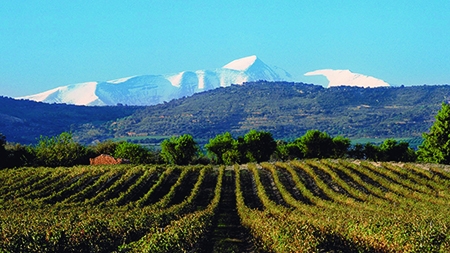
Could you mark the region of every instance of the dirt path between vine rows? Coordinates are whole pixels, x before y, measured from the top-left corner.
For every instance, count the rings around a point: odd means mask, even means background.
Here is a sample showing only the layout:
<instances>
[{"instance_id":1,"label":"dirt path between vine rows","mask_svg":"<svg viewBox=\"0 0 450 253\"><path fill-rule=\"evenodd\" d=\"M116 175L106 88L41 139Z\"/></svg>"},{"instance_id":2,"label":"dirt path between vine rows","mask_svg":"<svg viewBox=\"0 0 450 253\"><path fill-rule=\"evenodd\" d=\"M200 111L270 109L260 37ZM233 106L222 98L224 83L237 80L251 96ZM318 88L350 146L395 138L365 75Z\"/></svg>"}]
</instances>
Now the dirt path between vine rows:
<instances>
[{"instance_id":1,"label":"dirt path between vine rows","mask_svg":"<svg viewBox=\"0 0 450 253\"><path fill-rule=\"evenodd\" d=\"M253 243L253 238L247 229L241 225L236 205L235 188L235 174L233 170L226 170L223 181L222 196L218 209L211 233L207 241L202 248L202 252L212 252L217 253L222 252L226 253L227 252L262 252L260 251L256 251L255 247Z\"/></svg>"}]
</instances>

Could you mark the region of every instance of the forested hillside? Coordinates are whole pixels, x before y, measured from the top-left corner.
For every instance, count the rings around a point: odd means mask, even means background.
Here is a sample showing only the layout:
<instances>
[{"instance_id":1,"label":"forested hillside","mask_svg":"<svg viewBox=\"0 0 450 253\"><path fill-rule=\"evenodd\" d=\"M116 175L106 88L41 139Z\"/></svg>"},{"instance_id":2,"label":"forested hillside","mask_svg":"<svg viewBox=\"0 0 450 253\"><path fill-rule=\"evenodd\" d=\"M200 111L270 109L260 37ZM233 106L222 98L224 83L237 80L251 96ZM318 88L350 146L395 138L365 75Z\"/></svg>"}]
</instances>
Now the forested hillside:
<instances>
[{"instance_id":1,"label":"forested hillside","mask_svg":"<svg viewBox=\"0 0 450 253\"><path fill-rule=\"evenodd\" d=\"M326 88L311 84L262 81L243 85L217 89L167 103L142 109L130 116L96 129L99 133L111 133L111 137L130 136L150 136L191 134L197 138L209 138L229 130L234 135L241 135L251 129L270 131L276 139L285 138L295 138L302 135L309 129L316 129L327 132L332 135L342 135L349 138L381 138L420 137L422 133L428 131L442 102L447 101L450 94L450 86L423 86L376 88L341 87ZM90 128L78 133L90 139L100 138L103 136L88 135L94 131Z\"/></svg>"},{"instance_id":2,"label":"forested hillside","mask_svg":"<svg viewBox=\"0 0 450 253\"><path fill-rule=\"evenodd\" d=\"M316 129L326 132L333 136L342 135L351 139L366 138L404 138L419 137L429 129L443 101L449 101L450 85L434 86L422 86L375 88L341 87L327 88L313 84L259 81L212 90L159 105L146 107L118 106L99 107L79 106L60 104L48 104L0 97L0 132L11 142L36 143L40 135L53 136L65 131L72 131L77 141L84 143L111 138L140 138L144 143L147 138L150 142L160 141L167 136L189 134L198 139L206 140L224 132L230 132L235 136L242 135L253 129L271 132L276 139L293 139L303 135L307 130Z\"/></svg>"},{"instance_id":3,"label":"forested hillside","mask_svg":"<svg viewBox=\"0 0 450 253\"><path fill-rule=\"evenodd\" d=\"M0 97L0 133L6 136L9 142L17 142L26 144L31 143L36 143L40 136L54 136L66 131L74 131L81 126L85 124L92 126L99 125L107 121L115 120L132 114L139 107L122 106L106 107L96 107L80 106L61 104L50 104L24 100L17 100L5 97Z\"/></svg>"}]
</instances>

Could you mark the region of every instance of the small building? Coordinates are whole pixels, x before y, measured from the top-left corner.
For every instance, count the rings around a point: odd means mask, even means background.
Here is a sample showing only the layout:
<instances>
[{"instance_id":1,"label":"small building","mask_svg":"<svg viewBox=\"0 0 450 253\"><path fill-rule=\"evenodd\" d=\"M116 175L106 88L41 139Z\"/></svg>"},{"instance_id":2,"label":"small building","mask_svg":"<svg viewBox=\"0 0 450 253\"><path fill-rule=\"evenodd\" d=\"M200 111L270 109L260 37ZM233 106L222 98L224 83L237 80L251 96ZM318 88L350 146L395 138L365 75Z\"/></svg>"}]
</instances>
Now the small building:
<instances>
[{"instance_id":1,"label":"small building","mask_svg":"<svg viewBox=\"0 0 450 253\"><path fill-rule=\"evenodd\" d=\"M94 158L90 158L90 165L103 165L122 164L127 164L131 162L127 159L117 158L117 159L109 155L105 154L102 154Z\"/></svg>"}]
</instances>

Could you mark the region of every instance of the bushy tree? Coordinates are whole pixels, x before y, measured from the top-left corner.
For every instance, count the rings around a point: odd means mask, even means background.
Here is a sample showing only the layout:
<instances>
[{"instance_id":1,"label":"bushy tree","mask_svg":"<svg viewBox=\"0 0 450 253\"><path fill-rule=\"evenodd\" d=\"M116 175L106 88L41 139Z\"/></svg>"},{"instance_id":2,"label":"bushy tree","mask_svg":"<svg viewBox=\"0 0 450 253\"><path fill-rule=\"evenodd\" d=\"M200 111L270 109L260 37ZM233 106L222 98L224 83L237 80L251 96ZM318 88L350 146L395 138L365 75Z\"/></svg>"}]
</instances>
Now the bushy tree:
<instances>
[{"instance_id":1,"label":"bushy tree","mask_svg":"<svg viewBox=\"0 0 450 253\"><path fill-rule=\"evenodd\" d=\"M185 134L178 137L172 137L169 139L164 140L161 144L161 155L166 162L168 163L182 165L186 165L192 162L199 151L198 145L194 140L192 136L188 134Z\"/></svg>"},{"instance_id":2,"label":"bushy tree","mask_svg":"<svg viewBox=\"0 0 450 253\"><path fill-rule=\"evenodd\" d=\"M272 136L271 132L251 130L246 134L244 136L246 151L246 156L250 162L257 162L268 161L276 149L276 143Z\"/></svg>"},{"instance_id":3,"label":"bushy tree","mask_svg":"<svg viewBox=\"0 0 450 253\"><path fill-rule=\"evenodd\" d=\"M316 130L308 130L303 136L297 139L294 143L297 143L305 158L328 158L332 156L333 152L333 140L327 133Z\"/></svg>"},{"instance_id":4,"label":"bushy tree","mask_svg":"<svg viewBox=\"0 0 450 253\"><path fill-rule=\"evenodd\" d=\"M396 140L390 139L386 139L379 147L379 160L386 161L395 161L412 162L416 160L416 155L413 149L410 148L408 143L406 142L397 142Z\"/></svg>"},{"instance_id":5,"label":"bushy tree","mask_svg":"<svg viewBox=\"0 0 450 253\"><path fill-rule=\"evenodd\" d=\"M117 148L121 143L122 142L115 142L111 140L105 140L107 141L100 142L90 147L95 154L96 155L106 154L109 155L114 156Z\"/></svg>"},{"instance_id":6,"label":"bushy tree","mask_svg":"<svg viewBox=\"0 0 450 253\"><path fill-rule=\"evenodd\" d=\"M35 165L35 161L36 159L34 151L32 147L20 144L15 144L7 143L5 146L7 157L5 161L4 166L10 168L28 166L33 166Z\"/></svg>"},{"instance_id":7,"label":"bushy tree","mask_svg":"<svg viewBox=\"0 0 450 253\"><path fill-rule=\"evenodd\" d=\"M230 154L225 155L229 151L234 149L236 144L235 143L236 141L229 132L227 132L218 135L212 139L210 139L208 144L205 145L205 148L210 155L212 156L214 161L218 164L223 164L224 162L224 157L228 162L229 160L230 162ZM224 155L226 156L226 159L224 156Z\"/></svg>"},{"instance_id":8,"label":"bushy tree","mask_svg":"<svg viewBox=\"0 0 450 253\"><path fill-rule=\"evenodd\" d=\"M298 145L292 142L281 141L277 141L277 146L276 150L274 154L274 158L277 160L284 160L282 161L303 158L303 154Z\"/></svg>"},{"instance_id":9,"label":"bushy tree","mask_svg":"<svg viewBox=\"0 0 450 253\"><path fill-rule=\"evenodd\" d=\"M138 144L131 143L127 142L120 142L115 149L114 153L114 157L119 158L129 159L131 163L136 164L141 164L152 163L153 161L151 151L150 151Z\"/></svg>"},{"instance_id":10,"label":"bushy tree","mask_svg":"<svg viewBox=\"0 0 450 253\"><path fill-rule=\"evenodd\" d=\"M332 157L335 158L344 158L347 156L348 156L350 145L351 147L351 143L350 139L342 137L343 136L337 136L332 139Z\"/></svg>"},{"instance_id":11,"label":"bushy tree","mask_svg":"<svg viewBox=\"0 0 450 253\"><path fill-rule=\"evenodd\" d=\"M429 133L423 133L424 142L419 146L418 155L418 160L425 162L448 164L450 164L450 105L446 103L442 103L442 106L435 117L435 122L431 127Z\"/></svg>"},{"instance_id":12,"label":"bushy tree","mask_svg":"<svg viewBox=\"0 0 450 253\"><path fill-rule=\"evenodd\" d=\"M34 147L38 166L45 166L54 167L61 166L72 166L78 164L89 164L88 153L87 148L78 143L73 140L72 134L67 132L62 132L59 136L49 137L41 137L38 144Z\"/></svg>"}]
</instances>

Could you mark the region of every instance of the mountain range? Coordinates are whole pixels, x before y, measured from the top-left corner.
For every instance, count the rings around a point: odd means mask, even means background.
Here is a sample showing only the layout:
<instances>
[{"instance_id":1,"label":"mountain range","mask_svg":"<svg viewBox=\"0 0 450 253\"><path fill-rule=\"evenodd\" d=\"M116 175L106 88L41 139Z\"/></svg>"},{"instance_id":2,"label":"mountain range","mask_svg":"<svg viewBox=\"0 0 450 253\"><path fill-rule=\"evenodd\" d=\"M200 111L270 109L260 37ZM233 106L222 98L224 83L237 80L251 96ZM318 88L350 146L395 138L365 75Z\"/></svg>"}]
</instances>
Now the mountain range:
<instances>
[{"instance_id":1,"label":"mountain range","mask_svg":"<svg viewBox=\"0 0 450 253\"><path fill-rule=\"evenodd\" d=\"M119 104L128 105L153 105L184 97L190 96L196 93L205 91L221 87L226 87L232 84L241 84L245 82L262 80L271 81L289 81L292 79L291 75L282 69L275 67L271 67L260 60L257 56L253 55L232 61L220 68L212 70L183 71L175 74L133 76L102 82L88 82L68 85L49 90L38 94L21 97L18 99L25 99L42 102L51 103L62 103L80 105L115 105Z\"/></svg>"},{"instance_id":2,"label":"mountain range","mask_svg":"<svg viewBox=\"0 0 450 253\"><path fill-rule=\"evenodd\" d=\"M280 68L266 64L256 56L252 55L232 61L220 68L209 70L183 71L172 74L145 75L126 77L108 81L93 81L62 86L36 94L18 98L49 103L61 103L79 105L99 106L112 105L132 105L143 106L154 105L189 96L199 92L203 92L221 87L227 87L233 84L241 85L245 82L252 82L261 80L268 81L292 81L292 75ZM305 76L324 75L329 81L328 87L344 86L369 87L385 87L390 85L377 78L344 70L323 69L306 73Z\"/></svg>"}]
</instances>

